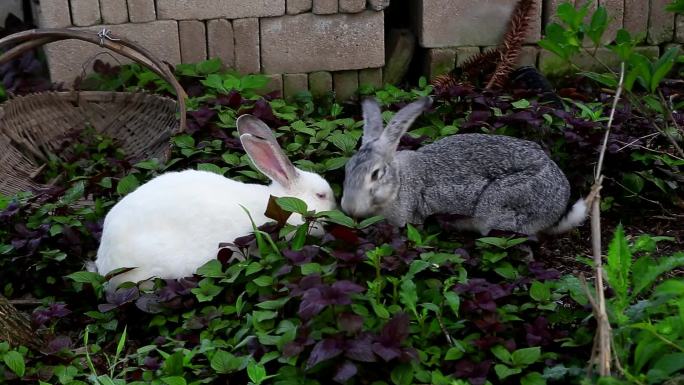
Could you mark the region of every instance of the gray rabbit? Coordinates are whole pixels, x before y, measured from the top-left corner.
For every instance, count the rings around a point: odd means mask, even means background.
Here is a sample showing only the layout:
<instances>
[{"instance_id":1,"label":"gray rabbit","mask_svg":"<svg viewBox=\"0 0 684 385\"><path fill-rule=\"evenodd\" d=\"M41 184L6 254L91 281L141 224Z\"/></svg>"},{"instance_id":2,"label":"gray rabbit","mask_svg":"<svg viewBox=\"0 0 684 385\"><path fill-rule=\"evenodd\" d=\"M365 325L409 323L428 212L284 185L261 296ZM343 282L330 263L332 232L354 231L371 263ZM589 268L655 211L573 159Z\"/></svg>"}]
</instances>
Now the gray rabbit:
<instances>
[{"instance_id":1,"label":"gray rabbit","mask_svg":"<svg viewBox=\"0 0 684 385\"><path fill-rule=\"evenodd\" d=\"M460 214L465 217L456 224L460 229L477 231L485 235L492 229L508 231L535 236L539 233L561 233L581 224L587 216L587 201L580 198L566 214L570 191L569 182L561 170L536 143L507 136L479 134L459 134L447 137L414 151L396 151L400 139L420 114L432 104L430 98L422 98L400 109L384 129L380 108L374 99L366 99L362 102L364 121L362 144L358 152L347 162L341 207L347 213L355 217L382 215L393 225L403 226L407 223L420 224L431 214Z\"/></svg>"}]
</instances>

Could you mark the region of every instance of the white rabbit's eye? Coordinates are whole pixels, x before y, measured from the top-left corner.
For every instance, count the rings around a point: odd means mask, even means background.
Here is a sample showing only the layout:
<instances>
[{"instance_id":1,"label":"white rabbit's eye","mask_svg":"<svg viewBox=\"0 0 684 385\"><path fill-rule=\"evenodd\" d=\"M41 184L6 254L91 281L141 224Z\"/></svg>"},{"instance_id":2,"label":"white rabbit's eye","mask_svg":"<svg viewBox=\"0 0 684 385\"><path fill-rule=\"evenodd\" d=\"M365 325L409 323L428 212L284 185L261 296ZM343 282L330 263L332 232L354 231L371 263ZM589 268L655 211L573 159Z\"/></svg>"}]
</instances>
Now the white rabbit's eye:
<instances>
[{"instance_id":1,"label":"white rabbit's eye","mask_svg":"<svg viewBox=\"0 0 684 385\"><path fill-rule=\"evenodd\" d=\"M326 199L327 195L326 193L316 193L316 197L320 199Z\"/></svg>"}]
</instances>

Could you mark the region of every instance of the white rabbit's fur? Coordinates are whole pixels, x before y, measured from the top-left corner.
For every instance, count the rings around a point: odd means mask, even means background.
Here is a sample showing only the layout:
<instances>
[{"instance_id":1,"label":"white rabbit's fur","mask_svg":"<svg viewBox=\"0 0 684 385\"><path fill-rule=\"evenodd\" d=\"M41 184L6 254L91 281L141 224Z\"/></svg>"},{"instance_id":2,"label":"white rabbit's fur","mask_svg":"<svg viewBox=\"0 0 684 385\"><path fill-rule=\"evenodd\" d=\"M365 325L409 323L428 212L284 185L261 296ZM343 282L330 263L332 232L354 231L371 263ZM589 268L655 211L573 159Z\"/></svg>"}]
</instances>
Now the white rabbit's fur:
<instances>
[{"instance_id":1,"label":"white rabbit's fur","mask_svg":"<svg viewBox=\"0 0 684 385\"><path fill-rule=\"evenodd\" d=\"M275 144L276 156L289 174L285 179L262 161L266 158L273 160L263 146L259 148L245 145L246 138L264 145L263 138L271 133L257 132L261 139L248 133L269 128L255 118L249 117L249 123L264 126L240 130L243 144L256 166L274 181L269 186L243 183L210 172L191 170L165 173L144 184L124 198L113 207L105 218L102 237L95 264L98 272L105 274L121 267L136 267L130 271L112 278L109 285L114 288L124 281L135 282L153 277L168 278L178 278L192 275L197 268L216 256L220 242L229 242L252 231L252 225L248 216L240 206L246 207L257 226L270 221L264 214L270 196L295 196L306 202L310 210L323 211L335 208L333 193L328 183L320 175L297 169L289 163L273 138L265 138ZM300 215L291 215L288 222L292 224L304 223Z\"/></svg>"}]
</instances>

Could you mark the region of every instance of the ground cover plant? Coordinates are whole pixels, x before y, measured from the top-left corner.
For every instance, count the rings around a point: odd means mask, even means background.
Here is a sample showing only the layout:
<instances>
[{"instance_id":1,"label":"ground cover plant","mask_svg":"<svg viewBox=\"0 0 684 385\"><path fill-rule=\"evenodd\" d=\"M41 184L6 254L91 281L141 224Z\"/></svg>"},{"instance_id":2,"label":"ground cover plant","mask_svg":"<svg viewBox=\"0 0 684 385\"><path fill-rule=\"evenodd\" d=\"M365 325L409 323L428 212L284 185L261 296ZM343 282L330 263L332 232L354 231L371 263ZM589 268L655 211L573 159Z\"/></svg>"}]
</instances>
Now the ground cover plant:
<instances>
[{"instance_id":1,"label":"ground cover plant","mask_svg":"<svg viewBox=\"0 0 684 385\"><path fill-rule=\"evenodd\" d=\"M84 263L93 259L107 209L142 183L164 171L197 168L245 181L266 181L250 164L235 134L235 119L242 113L251 113L272 126L284 150L298 167L323 174L339 197L344 165L359 143L362 121L357 103L337 104L332 97L314 100L305 92L287 103L273 95L260 95L267 78L226 73L215 60L177 67L177 75L190 96L189 131L173 138L171 159L164 163L154 159L131 163L111 139L86 129L65 139L61 157L54 156L40 177L47 181L64 174L54 189L0 198L0 293L31 314L31 321L44 343L36 349L0 342L0 382L62 384L185 384L220 383L293 385L298 384L486 384L673 383L684 375L684 283L677 269L684 265L682 215L682 160L664 128L683 124L677 109L645 110L628 99L619 104L606 158L602 211L605 219L607 302L618 366L614 377L601 379L586 370L596 325L581 272L593 282L586 227L534 247L534 262L521 247L529 241L514 234L493 234L484 238L452 229L449 216L436 217L421 227L392 228L379 217L357 222L338 211L313 213L298 199L278 198L268 211L276 219L298 214L327 226L322 239L307 235L308 224L295 228L271 223L235 240L228 240L239 252L224 248L191 278L145 282L104 293L105 277L85 270ZM471 85L454 83L435 90L423 79L416 88L361 89L381 102L386 122L402 106L421 96L433 95L434 105L401 141L401 148L415 148L447 135L466 132L500 133L533 139L543 145L569 176L577 197L588 192L612 99L611 91L596 84L609 78L590 75L569 80L557 90L565 99L565 107L548 105L532 90L483 91ZM155 92L172 92L156 75L135 66L113 67L97 62L97 74L81 84L92 88L119 90L143 88ZM676 107L682 85L662 80L654 90L631 89L635 96L662 95ZM579 21L565 36L588 29ZM231 259L242 252L245 261Z\"/></svg>"}]
</instances>

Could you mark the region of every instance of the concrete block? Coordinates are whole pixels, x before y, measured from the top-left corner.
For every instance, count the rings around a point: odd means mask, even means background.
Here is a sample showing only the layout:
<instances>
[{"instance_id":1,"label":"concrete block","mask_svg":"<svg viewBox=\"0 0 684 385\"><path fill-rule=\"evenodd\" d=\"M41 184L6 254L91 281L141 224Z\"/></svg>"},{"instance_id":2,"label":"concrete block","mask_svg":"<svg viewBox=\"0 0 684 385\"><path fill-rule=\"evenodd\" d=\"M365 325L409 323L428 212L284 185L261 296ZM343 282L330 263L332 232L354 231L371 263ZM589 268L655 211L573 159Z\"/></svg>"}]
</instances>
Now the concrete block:
<instances>
[{"instance_id":1,"label":"concrete block","mask_svg":"<svg viewBox=\"0 0 684 385\"><path fill-rule=\"evenodd\" d=\"M375 11L381 11L387 8L390 4L390 0L368 0L368 8Z\"/></svg>"},{"instance_id":2,"label":"concrete block","mask_svg":"<svg viewBox=\"0 0 684 385\"><path fill-rule=\"evenodd\" d=\"M180 63L180 51L178 35L178 23L174 21L158 21L149 23L129 24L124 26L118 25L102 25L78 28L75 30L85 30L98 33L103 27L111 30L114 37L122 37L138 43L146 48L158 58L174 65ZM111 52L104 48L85 42L71 40L52 43L44 47L49 64L51 80L55 82L62 82L69 87L75 78L81 74L83 65L89 60L93 59L98 53ZM111 55L100 55L96 57L100 60L114 64L131 62L129 60L115 54L114 55L118 61L114 60ZM87 66L88 71L92 68L92 61Z\"/></svg>"},{"instance_id":3,"label":"concrete block","mask_svg":"<svg viewBox=\"0 0 684 385\"><path fill-rule=\"evenodd\" d=\"M196 21L179 21L179 35L181 54L181 59L182 63L196 63L207 59L207 37L205 24L201 21Z\"/></svg>"},{"instance_id":4,"label":"concrete block","mask_svg":"<svg viewBox=\"0 0 684 385\"><path fill-rule=\"evenodd\" d=\"M276 97L281 97L283 93L283 78L281 74L271 74L266 76L269 80L266 86L258 91L261 94L268 94L275 93Z\"/></svg>"},{"instance_id":5,"label":"concrete block","mask_svg":"<svg viewBox=\"0 0 684 385\"><path fill-rule=\"evenodd\" d=\"M412 0L416 2L418 18L417 23L417 28L420 45L426 48L434 48L464 46L476 46L499 45L510 21L510 17L516 2L509 0L466 0L454 1L432 0ZM528 33L528 42L536 42L540 36L541 24L539 15ZM541 0L537 0L536 14L541 15Z\"/></svg>"},{"instance_id":6,"label":"concrete block","mask_svg":"<svg viewBox=\"0 0 684 385\"><path fill-rule=\"evenodd\" d=\"M313 0L313 6L312 10L314 14L319 14L323 15L328 14L334 14L338 12L338 0Z\"/></svg>"},{"instance_id":7,"label":"concrete block","mask_svg":"<svg viewBox=\"0 0 684 385\"><path fill-rule=\"evenodd\" d=\"M518 66L535 66L536 68L539 49L535 46L523 46L521 50L520 54L518 58Z\"/></svg>"},{"instance_id":8,"label":"concrete block","mask_svg":"<svg viewBox=\"0 0 684 385\"><path fill-rule=\"evenodd\" d=\"M126 0L101 0L100 3L100 10L102 17L103 22L109 24L120 24L128 22L129 18L128 13L128 9Z\"/></svg>"},{"instance_id":9,"label":"concrete block","mask_svg":"<svg viewBox=\"0 0 684 385\"><path fill-rule=\"evenodd\" d=\"M638 0L624 0L624 16L623 20L624 28L633 36L642 33L646 33L648 26L648 17L650 6L650 1Z\"/></svg>"},{"instance_id":10,"label":"concrete block","mask_svg":"<svg viewBox=\"0 0 684 385\"><path fill-rule=\"evenodd\" d=\"M309 74L309 88L314 98L324 97L331 93L333 88L333 81L332 76L330 72L322 71L318 71Z\"/></svg>"},{"instance_id":11,"label":"concrete block","mask_svg":"<svg viewBox=\"0 0 684 385\"><path fill-rule=\"evenodd\" d=\"M72 25L70 11L69 0L39 0L39 26L42 28L64 28Z\"/></svg>"},{"instance_id":12,"label":"concrete block","mask_svg":"<svg viewBox=\"0 0 684 385\"><path fill-rule=\"evenodd\" d=\"M100 6L98 0L70 0L70 6L72 17L72 23L76 26L88 26L101 23Z\"/></svg>"},{"instance_id":13,"label":"concrete block","mask_svg":"<svg viewBox=\"0 0 684 385\"><path fill-rule=\"evenodd\" d=\"M24 18L22 0L4 0L0 5L0 23L4 24L6 18L10 13L14 15L23 20Z\"/></svg>"},{"instance_id":14,"label":"concrete block","mask_svg":"<svg viewBox=\"0 0 684 385\"><path fill-rule=\"evenodd\" d=\"M464 64L467 60L481 52L479 47L455 47L456 61L456 67L459 67Z\"/></svg>"},{"instance_id":15,"label":"concrete block","mask_svg":"<svg viewBox=\"0 0 684 385\"><path fill-rule=\"evenodd\" d=\"M287 0L287 11L286 9L287 14L293 15L302 13L307 12L311 10L313 6L313 0Z\"/></svg>"},{"instance_id":16,"label":"concrete block","mask_svg":"<svg viewBox=\"0 0 684 385\"><path fill-rule=\"evenodd\" d=\"M625 0L600 0L600 4L605 7L608 14L608 25L603 36L603 43L608 44L614 40L618 30L624 28L624 12Z\"/></svg>"},{"instance_id":17,"label":"concrete block","mask_svg":"<svg viewBox=\"0 0 684 385\"><path fill-rule=\"evenodd\" d=\"M285 0L156 0L158 14L160 19L171 19L178 20L197 19L202 20L220 18L234 19L279 16L285 14Z\"/></svg>"},{"instance_id":18,"label":"concrete block","mask_svg":"<svg viewBox=\"0 0 684 385\"><path fill-rule=\"evenodd\" d=\"M376 89L383 87L383 68L369 68L367 69L363 69L358 71L358 80L359 86L370 86Z\"/></svg>"},{"instance_id":19,"label":"concrete block","mask_svg":"<svg viewBox=\"0 0 684 385\"><path fill-rule=\"evenodd\" d=\"M676 15L676 26L675 41L677 42L684 43L684 15Z\"/></svg>"},{"instance_id":20,"label":"concrete block","mask_svg":"<svg viewBox=\"0 0 684 385\"><path fill-rule=\"evenodd\" d=\"M456 53L454 49L446 48L434 48L428 50L425 66L425 71L426 75L430 80L440 75L447 74L455 68Z\"/></svg>"},{"instance_id":21,"label":"concrete block","mask_svg":"<svg viewBox=\"0 0 684 385\"><path fill-rule=\"evenodd\" d=\"M308 90L308 75L300 73L301 74L283 74L283 97L288 100L292 100L298 93Z\"/></svg>"},{"instance_id":22,"label":"concrete block","mask_svg":"<svg viewBox=\"0 0 684 385\"><path fill-rule=\"evenodd\" d=\"M384 69L384 83L391 84L396 84L403 80L408 70L415 52L416 40L415 36L409 29L393 29L389 31L386 48L386 63Z\"/></svg>"},{"instance_id":23,"label":"concrete block","mask_svg":"<svg viewBox=\"0 0 684 385\"><path fill-rule=\"evenodd\" d=\"M138 23L154 21L157 18L154 0L128 0L128 6L129 18L132 23Z\"/></svg>"},{"instance_id":24,"label":"concrete block","mask_svg":"<svg viewBox=\"0 0 684 385\"><path fill-rule=\"evenodd\" d=\"M235 69L241 73L245 74L252 73L259 73L261 68L259 25L259 19L255 18L248 18L244 19L238 19L233 21L233 29L235 41Z\"/></svg>"},{"instance_id":25,"label":"concrete block","mask_svg":"<svg viewBox=\"0 0 684 385\"><path fill-rule=\"evenodd\" d=\"M208 50L209 58L220 58L225 68L234 68L235 64L234 43L234 36L232 24L227 20L223 19L207 20L207 30Z\"/></svg>"},{"instance_id":26,"label":"concrete block","mask_svg":"<svg viewBox=\"0 0 684 385\"><path fill-rule=\"evenodd\" d=\"M351 71L341 71L333 74L333 81L336 101L343 102L351 99L355 97L359 86L358 79L358 72L353 70Z\"/></svg>"},{"instance_id":27,"label":"concrete block","mask_svg":"<svg viewBox=\"0 0 684 385\"><path fill-rule=\"evenodd\" d=\"M357 14L340 14L323 16L307 13L298 15L261 19L262 66L265 73L291 73L310 72L322 70L330 71L379 67L384 66L384 20L382 12L365 11Z\"/></svg>"},{"instance_id":28,"label":"concrete block","mask_svg":"<svg viewBox=\"0 0 684 385\"><path fill-rule=\"evenodd\" d=\"M542 22L544 26L554 22L558 22L558 19L556 17L557 9L559 5L567 1L568 0L543 0L543 5Z\"/></svg>"},{"instance_id":29,"label":"concrete block","mask_svg":"<svg viewBox=\"0 0 684 385\"><path fill-rule=\"evenodd\" d=\"M339 0L339 12L346 13L356 13L364 11L366 8L366 0Z\"/></svg>"},{"instance_id":30,"label":"concrete block","mask_svg":"<svg viewBox=\"0 0 684 385\"><path fill-rule=\"evenodd\" d=\"M673 40L674 30L674 13L666 11L664 8L672 2L669 0L651 0L650 5L647 39L648 44L656 45L667 42L671 42Z\"/></svg>"}]
</instances>

